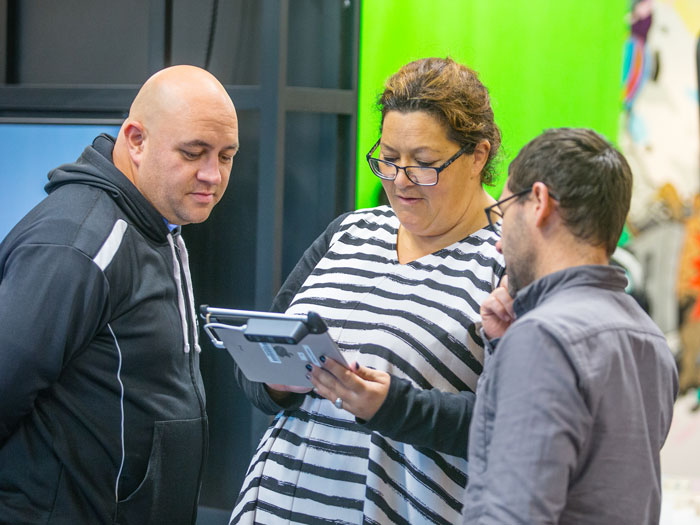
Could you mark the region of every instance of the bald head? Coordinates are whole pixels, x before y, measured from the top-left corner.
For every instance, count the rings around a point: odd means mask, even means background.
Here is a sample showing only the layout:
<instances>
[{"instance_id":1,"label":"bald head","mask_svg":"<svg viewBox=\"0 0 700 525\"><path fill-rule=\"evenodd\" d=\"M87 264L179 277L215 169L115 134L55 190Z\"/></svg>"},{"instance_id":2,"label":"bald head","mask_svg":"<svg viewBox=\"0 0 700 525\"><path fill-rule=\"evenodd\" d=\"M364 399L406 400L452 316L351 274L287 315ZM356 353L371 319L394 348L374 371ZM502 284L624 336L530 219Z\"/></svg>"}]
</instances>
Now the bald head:
<instances>
[{"instance_id":1,"label":"bald head","mask_svg":"<svg viewBox=\"0 0 700 525\"><path fill-rule=\"evenodd\" d=\"M205 106L215 107L219 111L235 115L235 110L229 95L219 81L210 73L203 69L194 66L184 65L178 65L161 70L149 78L142 87L132 103L129 114L129 119L137 120L147 125L156 125L163 122L167 124L170 117L184 112L201 110Z\"/></svg>"},{"instance_id":2,"label":"bald head","mask_svg":"<svg viewBox=\"0 0 700 525\"><path fill-rule=\"evenodd\" d=\"M170 223L185 224L204 220L223 193L227 183L232 159L238 149L238 123L234 105L225 89L217 79L208 72L195 66L179 65L161 70L147 80L133 101L128 117L121 127L113 153L113 162Z\"/></svg>"}]
</instances>

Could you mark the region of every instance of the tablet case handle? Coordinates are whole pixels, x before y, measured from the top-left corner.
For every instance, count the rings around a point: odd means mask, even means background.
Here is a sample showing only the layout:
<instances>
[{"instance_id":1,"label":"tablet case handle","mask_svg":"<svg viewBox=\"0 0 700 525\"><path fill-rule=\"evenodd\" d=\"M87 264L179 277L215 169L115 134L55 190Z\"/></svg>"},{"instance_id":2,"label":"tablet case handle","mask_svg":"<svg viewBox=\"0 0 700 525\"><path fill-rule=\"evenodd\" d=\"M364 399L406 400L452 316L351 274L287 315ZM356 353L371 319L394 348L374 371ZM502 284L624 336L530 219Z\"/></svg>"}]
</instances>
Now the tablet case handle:
<instances>
[{"instance_id":1,"label":"tablet case handle","mask_svg":"<svg viewBox=\"0 0 700 525\"><path fill-rule=\"evenodd\" d=\"M209 337L213 345L217 348L222 349L226 348L223 342L218 338L216 334L212 329L218 328L225 329L230 328L230 326L222 323L208 323L203 326L203 328Z\"/></svg>"},{"instance_id":2,"label":"tablet case handle","mask_svg":"<svg viewBox=\"0 0 700 525\"><path fill-rule=\"evenodd\" d=\"M234 310L218 308L213 308L206 304L200 305L200 314L206 323L214 323L224 319L228 320L237 321L240 323L246 322L250 317L276 319L289 319L290 316L285 314L272 312L263 312L240 310ZM304 317L303 315L293 316L302 319L307 326L308 331L313 334L318 334L326 332L328 328L322 317L317 313L313 311L309 311Z\"/></svg>"}]
</instances>

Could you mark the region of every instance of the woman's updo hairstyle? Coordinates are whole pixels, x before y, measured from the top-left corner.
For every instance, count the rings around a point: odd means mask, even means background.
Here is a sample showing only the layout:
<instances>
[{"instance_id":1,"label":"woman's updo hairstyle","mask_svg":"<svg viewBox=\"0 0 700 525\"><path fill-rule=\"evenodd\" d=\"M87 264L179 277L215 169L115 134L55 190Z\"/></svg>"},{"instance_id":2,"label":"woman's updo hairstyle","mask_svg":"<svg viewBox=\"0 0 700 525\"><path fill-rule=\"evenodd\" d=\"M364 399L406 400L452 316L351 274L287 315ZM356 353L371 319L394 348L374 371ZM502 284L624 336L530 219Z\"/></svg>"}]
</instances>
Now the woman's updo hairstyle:
<instances>
[{"instance_id":1,"label":"woman's updo hairstyle","mask_svg":"<svg viewBox=\"0 0 700 525\"><path fill-rule=\"evenodd\" d=\"M473 153L475 146L484 139L490 143L489 156L481 174L481 183L492 184L494 176L493 160L499 151L501 140L500 130L495 123L488 90L479 80L475 71L448 58L425 58L408 63L387 80L384 91L379 98L377 105L381 113L381 127L387 112L398 111L403 113L415 111L425 111L434 116L446 126L448 138L463 147L472 146L466 153Z\"/></svg>"}]
</instances>

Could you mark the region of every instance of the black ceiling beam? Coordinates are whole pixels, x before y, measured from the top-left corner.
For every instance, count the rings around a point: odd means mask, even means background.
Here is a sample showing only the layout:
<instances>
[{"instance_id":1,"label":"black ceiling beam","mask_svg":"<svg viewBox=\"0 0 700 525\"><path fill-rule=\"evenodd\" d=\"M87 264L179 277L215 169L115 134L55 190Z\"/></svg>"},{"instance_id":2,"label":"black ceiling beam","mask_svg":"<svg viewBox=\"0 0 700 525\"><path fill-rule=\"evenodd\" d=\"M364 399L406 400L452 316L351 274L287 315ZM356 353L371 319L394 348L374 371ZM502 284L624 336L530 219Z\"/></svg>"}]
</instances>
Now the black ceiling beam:
<instances>
[{"instance_id":1,"label":"black ceiling beam","mask_svg":"<svg viewBox=\"0 0 700 525\"><path fill-rule=\"evenodd\" d=\"M37 86L15 85L0 86L0 119L7 121L22 117L37 119L45 118L52 119L64 116L76 118L80 116L87 118L124 118L140 86L135 85L118 87L110 86L72 87L52 85ZM226 86L227 91L233 100L238 111L260 109L260 89L256 86Z\"/></svg>"}]
</instances>

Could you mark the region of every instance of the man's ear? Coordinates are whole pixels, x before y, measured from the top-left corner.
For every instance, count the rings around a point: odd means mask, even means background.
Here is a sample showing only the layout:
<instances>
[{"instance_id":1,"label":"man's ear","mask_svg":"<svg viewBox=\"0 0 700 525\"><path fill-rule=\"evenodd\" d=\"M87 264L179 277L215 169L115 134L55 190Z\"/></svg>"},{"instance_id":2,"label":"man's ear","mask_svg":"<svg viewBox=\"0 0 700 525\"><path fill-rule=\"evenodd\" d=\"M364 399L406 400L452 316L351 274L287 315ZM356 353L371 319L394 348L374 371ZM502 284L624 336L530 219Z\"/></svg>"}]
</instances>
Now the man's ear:
<instances>
[{"instance_id":1,"label":"man's ear","mask_svg":"<svg viewBox=\"0 0 700 525\"><path fill-rule=\"evenodd\" d=\"M134 165L139 166L142 159L145 147L146 133L144 126L139 121L129 121L124 127L123 131L129 155Z\"/></svg>"},{"instance_id":2,"label":"man's ear","mask_svg":"<svg viewBox=\"0 0 700 525\"><path fill-rule=\"evenodd\" d=\"M550 197L550 193L548 188L543 182L536 182L533 185L531 194L535 205L535 225L540 228L544 227L554 211L556 201Z\"/></svg>"},{"instance_id":3,"label":"man's ear","mask_svg":"<svg viewBox=\"0 0 700 525\"><path fill-rule=\"evenodd\" d=\"M491 146L489 142L485 140L483 140L477 144L472 155L473 155L473 174L477 174L480 176L483 169L488 159Z\"/></svg>"}]
</instances>

